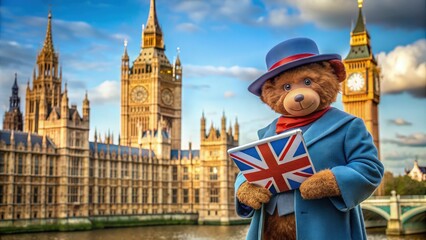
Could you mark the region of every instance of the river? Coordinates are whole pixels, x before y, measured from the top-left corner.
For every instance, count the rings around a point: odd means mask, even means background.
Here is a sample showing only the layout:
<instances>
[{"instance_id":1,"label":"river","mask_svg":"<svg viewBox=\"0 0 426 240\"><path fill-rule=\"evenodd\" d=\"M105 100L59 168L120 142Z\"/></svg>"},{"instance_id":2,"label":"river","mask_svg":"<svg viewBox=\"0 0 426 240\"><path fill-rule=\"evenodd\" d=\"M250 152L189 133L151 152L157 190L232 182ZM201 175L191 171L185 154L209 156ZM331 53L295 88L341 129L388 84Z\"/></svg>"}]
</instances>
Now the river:
<instances>
[{"instance_id":1,"label":"river","mask_svg":"<svg viewBox=\"0 0 426 240\"><path fill-rule=\"evenodd\" d=\"M243 240L248 229L248 225L228 226L200 226L182 225L176 226L135 227L131 228L126 228L104 229L88 231L72 232L52 232L25 234L6 235L0 236L0 240L119 240L123 239L128 240L213 240L226 240L230 239L235 240ZM383 230L373 232L368 230L368 240L383 240L387 239L392 240L426 240L426 236L422 235L413 235L402 237L387 237Z\"/></svg>"}]
</instances>

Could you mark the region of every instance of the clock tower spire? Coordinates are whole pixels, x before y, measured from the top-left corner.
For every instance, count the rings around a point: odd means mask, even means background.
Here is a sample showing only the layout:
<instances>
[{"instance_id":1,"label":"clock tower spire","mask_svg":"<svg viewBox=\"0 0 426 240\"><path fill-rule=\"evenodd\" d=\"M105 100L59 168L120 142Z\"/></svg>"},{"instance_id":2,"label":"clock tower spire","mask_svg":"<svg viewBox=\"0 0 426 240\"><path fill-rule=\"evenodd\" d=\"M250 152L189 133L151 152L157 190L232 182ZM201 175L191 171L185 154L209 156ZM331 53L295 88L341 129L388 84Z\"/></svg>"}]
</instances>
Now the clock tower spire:
<instances>
[{"instance_id":1,"label":"clock tower spire","mask_svg":"<svg viewBox=\"0 0 426 240\"><path fill-rule=\"evenodd\" d=\"M166 47L164 45L163 34L157 18L156 7L155 0L151 0L150 3L150 8L149 15L147 21L146 27L143 30L142 36L143 48L152 47L163 49Z\"/></svg>"},{"instance_id":2,"label":"clock tower spire","mask_svg":"<svg viewBox=\"0 0 426 240\"><path fill-rule=\"evenodd\" d=\"M363 0L358 0L358 18L355 26L351 32L350 45L350 50L347 56L343 61L347 72L347 78L343 83L342 99L345 111L358 117L363 119L367 128L372 135L377 149L380 150L379 141L378 104L380 101L380 71L372 51L371 45L370 36L367 30L362 10L363 4Z\"/></svg>"},{"instance_id":3,"label":"clock tower spire","mask_svg":"<svg viewBox=\"0 0 426 240\"><path fill-rule=\"evenodd\" d=\"M182 69L180 58L178 64L172 64L167 57L165 53L165 47L163 35L157 16L155 0L151 0L147 22L142 29L141 49L139 54L133 62L130 62L127 52L127 42L126 42L123 57L122 55L121 92L121 143L124 145L139 146L141 141L140 137L147 132L154 133L159 131L158 126L163 125L163 129L167 129L168 133L164 135L170 143L172 149L181 149L181 125Z\"/></svg>"}]
</instances>

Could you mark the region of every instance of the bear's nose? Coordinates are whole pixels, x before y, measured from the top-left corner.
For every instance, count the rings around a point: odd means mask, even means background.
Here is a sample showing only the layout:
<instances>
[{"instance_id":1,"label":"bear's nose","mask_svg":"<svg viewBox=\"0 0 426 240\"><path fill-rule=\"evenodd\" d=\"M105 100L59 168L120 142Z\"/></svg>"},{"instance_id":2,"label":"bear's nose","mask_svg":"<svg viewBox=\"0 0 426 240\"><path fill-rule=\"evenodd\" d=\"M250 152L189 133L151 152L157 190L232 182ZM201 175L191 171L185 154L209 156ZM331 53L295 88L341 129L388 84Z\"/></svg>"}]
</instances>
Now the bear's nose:
<instances>
[{"instance_id":1,"label":"bear's nose","mask_svg":"<svg viewBox=\"0 0 426 240\"><path fill-rule=\"evenodd\" d=\"M304 100L304 95L303 94L299 94L295 96L294 99L296 102L300 102Z\"/></svg>"}]
</instances>

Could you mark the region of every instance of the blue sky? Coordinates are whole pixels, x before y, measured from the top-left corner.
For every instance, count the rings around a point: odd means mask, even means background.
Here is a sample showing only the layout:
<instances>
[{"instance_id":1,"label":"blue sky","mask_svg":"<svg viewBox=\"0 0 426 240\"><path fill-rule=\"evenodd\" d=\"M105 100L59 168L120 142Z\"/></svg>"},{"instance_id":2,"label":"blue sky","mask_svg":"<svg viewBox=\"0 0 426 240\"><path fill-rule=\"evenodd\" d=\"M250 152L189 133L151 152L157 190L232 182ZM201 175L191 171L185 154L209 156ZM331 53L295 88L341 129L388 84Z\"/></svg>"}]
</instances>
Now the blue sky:
<instances>
[{"instance_id":1,"label":"blue sky","mask_svg":"<svg viewBox=\"0 0 426 240\"><path fill-rule=\"evenodd\" d=\"M185 0L157 0L157 13L165 38L167 56L172 62L180 47L180 56L183 66L183 149L190 140L196 148L199 144L199 123L203 110L209 127L212 121L217 128L224 111L229 124L234 124L236 116L240 124L241 144L255 140L257 130L272 121L277 115L246 90L248 85L266 70L264 58L269 49L283 40L294 37L309 37L316 41L322 53L339 53L345 58L349 50L350 30L356 20L358 12L356 0L293 1L289 0L219 0L207 1ZM8 107L8 100L15 72L17 72L20 89L21 102L24 103L26 82L31 78L37 52L42 46L45 35L48 9L51 5L53 17L53 38L55 50L60 53L60 61L63 68L63 81L68 83L70 101L80 108L86 89L91 101L91 139L95 128L104 133L109 130L118 136L120 116L120 64L124 40L128 39L128 52L132 62L139 52L142 23L146 23L150 0L95 1L53 0L1 0L0 7L0 118ZM380 106L381 157L387 169L398 174L402 173L404 168L411 168L416 155L421 165L426 165L426 2L422 0L365 0L363 11L371 38L373 51L382 67L382 96ZM341 98L333 106L342 109Z\"/></svg>"}]
</instances>

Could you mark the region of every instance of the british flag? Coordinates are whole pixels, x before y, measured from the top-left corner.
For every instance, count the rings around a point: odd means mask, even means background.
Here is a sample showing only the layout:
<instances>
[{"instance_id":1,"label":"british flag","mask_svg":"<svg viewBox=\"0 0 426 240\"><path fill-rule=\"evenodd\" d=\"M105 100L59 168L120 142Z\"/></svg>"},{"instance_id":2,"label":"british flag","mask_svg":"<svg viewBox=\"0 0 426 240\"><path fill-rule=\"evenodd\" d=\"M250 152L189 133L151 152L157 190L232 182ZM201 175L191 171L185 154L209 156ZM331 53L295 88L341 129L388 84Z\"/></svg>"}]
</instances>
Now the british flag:
<instances>
[{"instance_id":1,"label":"british flag","mask_svg":"<svg viewBox=\"0 0 426 240\"><path fill-rule=\"evenodd\" d=\"M315 171L311 161L301 133L298 132L287 137L280 138L279 136L274 136L272 141L266 142L262 142L256 145L244 149L240 149L234 152L230 150L230 155L233 160L242 173L249 182L262 186L270 190L273 194L299 188L302 182L312 175Z\"/></svg>"}]
</instances>

